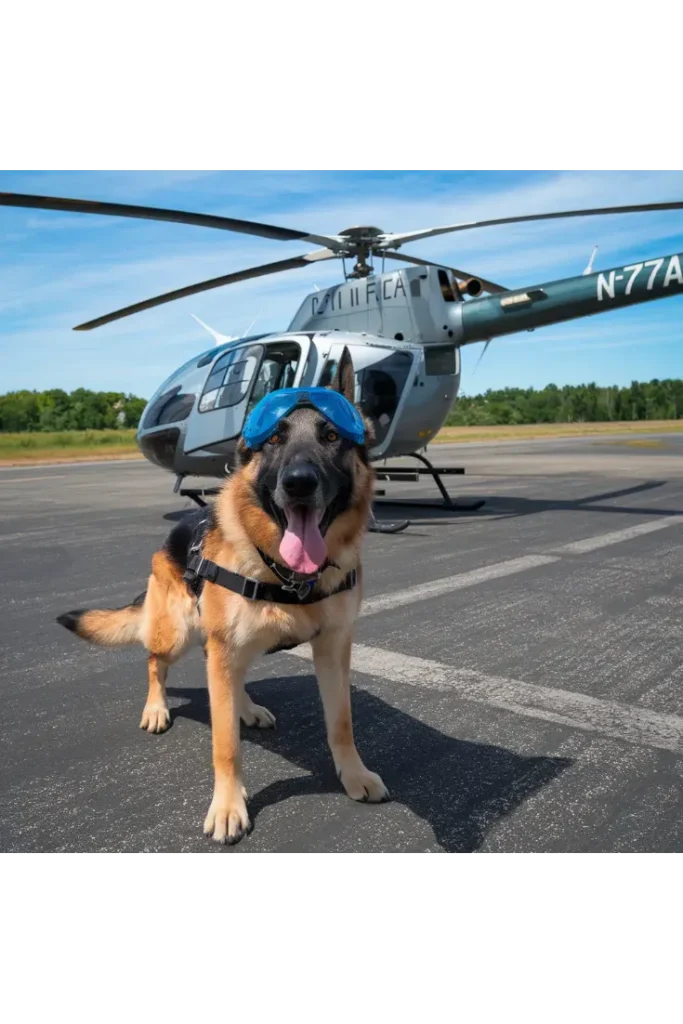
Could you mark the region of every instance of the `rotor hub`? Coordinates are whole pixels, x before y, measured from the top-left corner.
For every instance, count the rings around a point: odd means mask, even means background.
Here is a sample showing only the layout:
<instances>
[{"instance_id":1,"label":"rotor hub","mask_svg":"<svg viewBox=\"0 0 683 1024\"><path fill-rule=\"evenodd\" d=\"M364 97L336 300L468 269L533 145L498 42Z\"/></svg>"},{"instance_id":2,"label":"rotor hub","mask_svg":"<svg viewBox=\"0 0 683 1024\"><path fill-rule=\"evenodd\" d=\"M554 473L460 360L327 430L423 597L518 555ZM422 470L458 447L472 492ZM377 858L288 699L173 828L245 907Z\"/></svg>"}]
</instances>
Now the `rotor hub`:
<instances>
[{"instance_id":1,"label":"rotor hub","mask_svg":"<svg viewBox=\"0 0 683 1024\"><path fill-rule=\"evenodd\" d=\"M340 237L347 239L354 245L364 245L371 246L380 238L384 236L385 232L376 227L370 226L355 226L340 232Z\"/></svg>"},{"instance_id":2,"label":"rotor hub","mask_svg":"<svg viewBox=\"0 0 683 1024\"><path fill-rule=\"evenodd\" d=\"M354 226L340 232L338 237L346 243L345 252L348 256L355 257L356 261L352 271L347 277L352 278L364 278L370 276L373 272L373 267L367 262L371 254L381 251L381 241L385 236L385 232L374 226Z\"/></svg>"}]
</instances>

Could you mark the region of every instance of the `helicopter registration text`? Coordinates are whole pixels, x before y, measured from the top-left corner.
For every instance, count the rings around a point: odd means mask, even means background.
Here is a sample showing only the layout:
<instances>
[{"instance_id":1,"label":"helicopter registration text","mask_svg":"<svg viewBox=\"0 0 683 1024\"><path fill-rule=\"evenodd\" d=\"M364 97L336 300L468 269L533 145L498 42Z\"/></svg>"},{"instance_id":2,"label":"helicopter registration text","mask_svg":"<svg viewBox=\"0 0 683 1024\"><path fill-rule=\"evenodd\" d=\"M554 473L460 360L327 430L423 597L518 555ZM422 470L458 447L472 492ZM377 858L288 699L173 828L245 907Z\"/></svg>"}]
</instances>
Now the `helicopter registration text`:
<instances>
[{"instance_id":1,"label":"helicopter registration text","mask_svg":"<svg viewBox=\"0 0 683 1024\"><path fill-rule=\"evenodd\" d=\"M640 284L644 282L647 275L646 291L652 291L656 284L658 288L667 288L674 280L678 285L683 285L683 276L679 256L675 255L667 259L661 258L626 266L618 274L616 270L612 270L605 274L600 272L597 276L597 301L603 301L605 297L612 299L616 298L618 282L626 282L623 286L619 288L619 292L629 297L636 282ZM660 273L666 265L663 275L663 280Z\"/></svg>"},{"instance_id":2,"label":"helicopter registration text","mask_svg":"<svg viewBox=\"0 0 683 1024\"><path fill-rule=\"evenodd\" d=\"M406 291L400 271L378 278L369 278L361 284L348 283L342 286L330 288L326 291L311 297L312 308L311 313L319 315L337 310L351 309L391 300L399 297L406 298Z\"/></svg>"}]
</instances>

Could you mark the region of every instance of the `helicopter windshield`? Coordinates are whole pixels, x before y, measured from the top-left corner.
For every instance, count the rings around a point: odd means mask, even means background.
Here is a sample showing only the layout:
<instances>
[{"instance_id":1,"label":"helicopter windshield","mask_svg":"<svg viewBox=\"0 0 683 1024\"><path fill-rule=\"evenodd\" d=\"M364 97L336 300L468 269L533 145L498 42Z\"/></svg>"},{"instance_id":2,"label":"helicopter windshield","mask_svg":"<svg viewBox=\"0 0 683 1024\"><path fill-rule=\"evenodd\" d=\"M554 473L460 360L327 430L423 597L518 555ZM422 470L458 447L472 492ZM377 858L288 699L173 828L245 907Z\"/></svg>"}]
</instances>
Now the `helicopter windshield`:
<instances>
[{"instance_id":1,"label":"helicopter windshield","mask_svg":"<svg viewBox=\"0 0 683 1024\"><path fill-rule=\"evenodd\" d=\"M184 449L186 453L222 443L239 435L246 415L260 399L271 391L293 385L297 377L303 352L308 352L309 343L308 339L300 343L290 339L274 339L270 341L265 339L261 344L232 346L217 358L210 370L204 384L195 415L190 417L184 441Z\"/></svg>"},{"instance_id":2,"label":"helicopter windshield","mask_svg":"<svg viewBox=\"0 0 683 1024\"><path fill-rule=\"evenodd\" d=\"M295 342L288 341L277 344L271 344L267 347L257 375L247 408L247 413L266 395L272 391L293 386L301 356L301 347Z\"/></svg>"},{"instance_id":3,"label":"helicopter windshield","mask_svg":"<svg viewBox=\"0 0 683 1024\"><path fill-rule=\"evenodd\" d=\"M228 351L216 362L206 383L199 404L199 412L204 413L217 409L237 405L243 400L247 393L263 350L262 346L257 345L246 348Z\"/></svg>"}]
</instances>

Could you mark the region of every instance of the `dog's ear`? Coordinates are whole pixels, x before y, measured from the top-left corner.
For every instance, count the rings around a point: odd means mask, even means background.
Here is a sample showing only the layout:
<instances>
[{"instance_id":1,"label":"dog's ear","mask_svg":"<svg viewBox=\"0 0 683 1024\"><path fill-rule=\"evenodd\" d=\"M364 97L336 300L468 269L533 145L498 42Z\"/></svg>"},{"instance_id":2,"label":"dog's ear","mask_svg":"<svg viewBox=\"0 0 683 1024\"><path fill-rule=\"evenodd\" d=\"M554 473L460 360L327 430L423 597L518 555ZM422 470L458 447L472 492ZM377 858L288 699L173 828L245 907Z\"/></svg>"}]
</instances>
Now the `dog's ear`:
<instances>
[{"instance_id":1,"label":"dog's ear","mask_svg":"<svg viewBox=\"0 0 683 1024\"><path fill-rule=\"evenodd\" d=\"M238 462L241 467L247 465L252 458L253 454L252 449L247 446L242 436L240 436L236 446L236 451Z\"/></svg>"},{"instance_id":2,"label":"dog's ear","mask_svg":"<svg viewBox=\"0 0 683 1024\"><path fill-rule=\"evenodd\" d=\"M365 430L365 448L372 448L375 442L376 438L374 425L370 419L367 416L363 415L363 419Z\"/></svg>"},{"instance_id":3,"label":"dog's ear","mask_svg":"<svg viewBox=\"0 0 683 1024\"><path fill-rule=\"evenodd\" d=\"M354 405L355 399L355 376L352 358L349 349L345 346L342 353L336 373L330 385L330 389L338 391L350 402Z\"/></svg>"}]
</instances>

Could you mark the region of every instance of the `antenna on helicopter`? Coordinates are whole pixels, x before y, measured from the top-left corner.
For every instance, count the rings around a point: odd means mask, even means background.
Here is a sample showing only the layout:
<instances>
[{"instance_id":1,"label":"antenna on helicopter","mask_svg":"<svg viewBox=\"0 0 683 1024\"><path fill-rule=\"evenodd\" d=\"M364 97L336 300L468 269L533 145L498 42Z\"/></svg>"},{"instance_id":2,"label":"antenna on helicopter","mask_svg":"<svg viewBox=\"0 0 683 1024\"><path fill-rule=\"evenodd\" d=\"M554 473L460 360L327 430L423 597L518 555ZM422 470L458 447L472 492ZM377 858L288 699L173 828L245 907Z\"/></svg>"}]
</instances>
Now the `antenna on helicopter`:
<instances>
[{"instance_id":1,"label":"antenna on helicopter","mask_svg":"<svg viewBox=\"0 0 683 1024\"><path fill-rule=\"evenodd\" d=\"M583 272L583 276L590 275L593 271L593 266L595 257L598 251L598 246L596 245L593 249L588 264Z\"/></svg>"},{"instance_id":2,"label":"antenna on helicopter","mask_svg":"<svg viewBox=\"0 0 683 1024\"><path fill-rule=\"evenodd\" d=\"M215 341L220 343L226 341L226 336L220 334L204 322L194 314L190 314L195 321L215 339ZM229 341L234 339L228 338Z\"/></svg>"},{"instance_id":3,"label":"antenna on helicopter","mask_svg":"<svg viewBox=\"0 0 683 1024\"><path fill-rule=\"evenodd\" d=\"M251 329L256 322L256 319L253 320L242 334L238 336L231 336L221 334L202 321L201 319L194 314L190 314L195 321L210 334L220 345L228 341L235 341L248 336Z\"/></svg>"},{"instance_id":4,"label":"antenna on helicopter","mask_svg":"<svg viewBox=\"0 0 683 1024\"><path fill-rule=\"evenodd\" d=\"M491 342L491 339L487 339L485 343L484 347L476 364L473 372L473 376L475 374L479 366L482 361Z\"/></svg>"}]
</instances>

